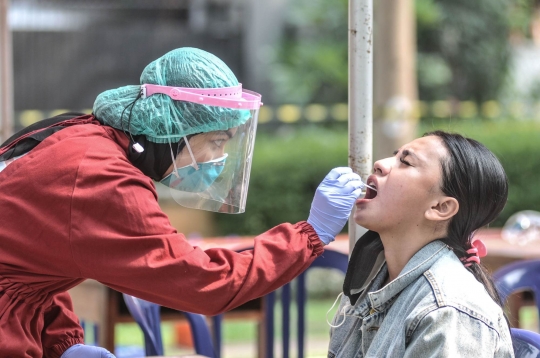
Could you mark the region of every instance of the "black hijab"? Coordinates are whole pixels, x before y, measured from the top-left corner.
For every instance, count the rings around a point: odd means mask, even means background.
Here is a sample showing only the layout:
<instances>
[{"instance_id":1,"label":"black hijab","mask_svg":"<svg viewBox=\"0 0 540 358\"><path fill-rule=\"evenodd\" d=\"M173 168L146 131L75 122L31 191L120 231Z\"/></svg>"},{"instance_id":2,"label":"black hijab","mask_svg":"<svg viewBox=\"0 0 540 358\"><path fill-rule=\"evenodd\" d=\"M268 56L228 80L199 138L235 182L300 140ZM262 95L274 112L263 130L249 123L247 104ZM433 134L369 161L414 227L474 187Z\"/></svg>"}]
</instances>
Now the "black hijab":
<instances>
[{"instance_id":1,"label":"black hijab","mask_svg":"<svg viewBox=\"0 0 540 358\"><path fill-rule=\"evenodd\" d=\"M162 144L155 143L147 140L146 136L142 135L137 136L133 136L133 140L141 145L145 150L141 153L137 152L133 147L134 142L132 140L128 148L128 158L132 164L143 172L147 176L156 181L160 181L163 177L165 173L172 164L173 160L171 154L171 150L175 158L179 149L180 151L185 144L183 138L180 141L173 144L166 143Z\"/></svg>"}]
</instances>

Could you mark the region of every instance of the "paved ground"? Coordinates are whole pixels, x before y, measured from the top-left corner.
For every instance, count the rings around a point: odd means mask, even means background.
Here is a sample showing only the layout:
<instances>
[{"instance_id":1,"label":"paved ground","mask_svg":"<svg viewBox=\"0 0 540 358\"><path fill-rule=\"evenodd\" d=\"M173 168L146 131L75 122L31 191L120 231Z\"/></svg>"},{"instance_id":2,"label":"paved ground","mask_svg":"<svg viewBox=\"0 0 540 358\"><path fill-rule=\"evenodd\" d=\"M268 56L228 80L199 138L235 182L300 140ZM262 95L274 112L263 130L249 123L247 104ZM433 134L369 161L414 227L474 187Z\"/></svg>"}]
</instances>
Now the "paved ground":
<instances>
[{"instance_id":1,"label":"paved ground","mask_svg":"<svg viewBox=\"0 0 540 358\"><path fill-rule=\"evenodd\" d=\"M257 358L257 348L255 344L245 343L231 343L223 346L222 358ZM328 342L324 340L312 340L307 342L305 349L306 349L306 358L327 358L327 352ZM145 354L142 347L133 347L127 347L117 352L117 358L135 358ZM171 349L167 348L165 353L168 355L185 355L194 353L192 349L184 348L177 348ZM290 357L295 358L296 356L297 348L295 342L291 342ZM282 356L282 349L280 344L275 344L275 357L278 358Z\"/></svg>"},{"instance_id":2,"label":"paved ground","mask_svg":"<svg viewBox=\"0 0 540 358\"><path fill-rule=\"evenodd\" d=\"M223 354L222 358L253 358L257 357L256 345L246 344L228 344L223 350ZM327 356L328 341L321 340L308 341L305 347L306 351L306 358L326 358ZM276 358L282 357L282 350L281 345L276 344L274 350ZM297 348L295 343L291 342L290 357L295 358L296 357Z\"/></svg>"}]
</instances>

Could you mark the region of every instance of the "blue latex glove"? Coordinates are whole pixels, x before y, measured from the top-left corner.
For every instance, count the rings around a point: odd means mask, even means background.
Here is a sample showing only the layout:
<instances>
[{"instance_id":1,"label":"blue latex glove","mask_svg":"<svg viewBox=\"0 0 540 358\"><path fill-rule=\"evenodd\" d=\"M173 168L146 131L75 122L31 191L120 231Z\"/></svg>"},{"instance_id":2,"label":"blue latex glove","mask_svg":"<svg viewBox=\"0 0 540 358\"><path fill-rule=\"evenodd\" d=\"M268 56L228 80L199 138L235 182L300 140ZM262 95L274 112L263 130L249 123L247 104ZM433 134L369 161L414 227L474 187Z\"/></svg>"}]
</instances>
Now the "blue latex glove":
<instances>
[{"instance_id":1,"label":"blue latex glove","mask_svg":"<svg viewBox=\"0 0 540 358\"><path fill-rule=\"evenodd\" d=\"M115 356L107 350L103 348L93 346L89 346L81 344L77 344L72 346L64 352L60 358L83 358L81 357L88 358L115 358Z\"/></svg>"},{"instance_id":2,"label":"blue latex glove","mask_svg":"<svg viewBox=\"0 0 540 358\"><path fill-rule=\"evenodd\" d=\"M317 189L312 203L309 217L307 221L314 229L323 243L327 245L335 239L335 237L343 228L348 219L355 202L360 195L364 185L359 175L353 172L351 168L345 167L339 167L334 169L326 176Z\"/></svg>"}]
</instances>

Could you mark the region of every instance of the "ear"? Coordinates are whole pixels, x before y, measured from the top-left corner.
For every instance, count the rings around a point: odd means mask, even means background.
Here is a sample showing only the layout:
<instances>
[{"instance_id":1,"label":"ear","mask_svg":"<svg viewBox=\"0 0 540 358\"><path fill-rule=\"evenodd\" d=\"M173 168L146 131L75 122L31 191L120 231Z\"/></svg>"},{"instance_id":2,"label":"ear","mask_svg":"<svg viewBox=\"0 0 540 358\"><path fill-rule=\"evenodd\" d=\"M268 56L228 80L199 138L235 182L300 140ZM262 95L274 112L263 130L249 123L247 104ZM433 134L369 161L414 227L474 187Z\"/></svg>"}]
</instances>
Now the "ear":
<instances>
[{"instance_id":1,"label":"ear","mask_svg":"<svg viewBox=\"0 0 540 358\"><path fill-rule=\"evenodd\" d=\"M446 196L441 196L438 201L434 202L431 206L425 213L425 218L432 221L446 221L450 219L458 212L459 208L459 203L455 198Z\"/></svg>"}]
</instances>

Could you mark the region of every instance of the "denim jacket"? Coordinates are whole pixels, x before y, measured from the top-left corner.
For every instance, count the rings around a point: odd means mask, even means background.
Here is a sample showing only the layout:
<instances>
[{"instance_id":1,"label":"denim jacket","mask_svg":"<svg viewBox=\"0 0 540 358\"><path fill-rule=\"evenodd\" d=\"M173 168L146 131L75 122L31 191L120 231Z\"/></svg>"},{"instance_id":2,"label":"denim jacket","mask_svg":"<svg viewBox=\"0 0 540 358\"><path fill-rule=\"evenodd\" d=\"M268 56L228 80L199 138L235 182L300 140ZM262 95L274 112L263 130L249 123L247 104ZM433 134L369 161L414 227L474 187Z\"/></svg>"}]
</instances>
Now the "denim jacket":
<instances>
[{"instance_id":1,"label":"denim jacket","mask_svg":"<svg viewBox=\"0 0 540 358\"><path fill-rule=\"evenodd\" d=\"M353 306L348 296L342 296L340 307L335 316L332 324L341 326L332 329L328 355L329 358L340 357L479 357L514 357L509 329L501 308L492 300L481 283L467 270L449 247L438 240L427 244L411 258L397 278L381 288L387 274L386 265L383 258L376 263L379 267L360 291L360 295Z\"/></svg>"}]
</instances>

